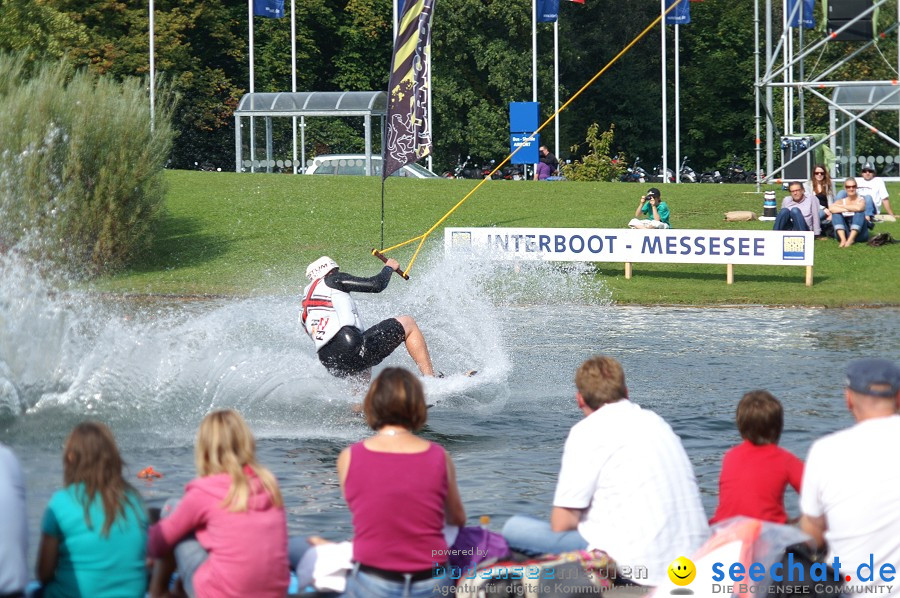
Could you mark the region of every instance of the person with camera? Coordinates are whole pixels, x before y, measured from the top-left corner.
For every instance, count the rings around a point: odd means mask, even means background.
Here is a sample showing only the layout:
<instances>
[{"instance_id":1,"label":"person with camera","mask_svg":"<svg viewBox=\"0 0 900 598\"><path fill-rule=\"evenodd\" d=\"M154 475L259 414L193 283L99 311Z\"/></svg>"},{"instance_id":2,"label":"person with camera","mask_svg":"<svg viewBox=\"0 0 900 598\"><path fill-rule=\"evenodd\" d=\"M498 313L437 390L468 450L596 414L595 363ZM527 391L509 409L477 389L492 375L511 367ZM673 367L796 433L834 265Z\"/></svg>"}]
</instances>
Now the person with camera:
<instances>
[{"instance_id":1,"label":"person with camera","mask_svg":"<svg viewBox=\"0 0 900 598\"><path fill-rule=\"evenodd\" d=\"M633 219L628 224L629 228L642 229L666 229L670 228L669 220L670 212L667 203L661 200L659 188L651 188L641 198Z\"/></svg>"}]
</instances>

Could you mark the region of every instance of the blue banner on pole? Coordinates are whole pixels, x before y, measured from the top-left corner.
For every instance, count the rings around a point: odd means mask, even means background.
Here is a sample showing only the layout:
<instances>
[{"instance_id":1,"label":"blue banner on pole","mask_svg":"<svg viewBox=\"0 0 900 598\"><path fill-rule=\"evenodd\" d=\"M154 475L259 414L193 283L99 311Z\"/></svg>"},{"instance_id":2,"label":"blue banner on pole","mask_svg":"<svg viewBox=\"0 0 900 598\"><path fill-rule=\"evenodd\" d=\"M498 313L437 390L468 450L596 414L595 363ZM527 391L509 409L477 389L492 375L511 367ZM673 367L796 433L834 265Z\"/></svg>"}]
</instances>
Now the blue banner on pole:
<instances>
[{"instance_id":1,"label":"blue banner on pole","mask_svg":"<svg viewBox=\"0 0 900 598\"><path fill-rule=\"evenodd\" d=\"M793 28L802 27L810 30L815 27L814 12L813 14L815 0L788 0L787 7L788 15L794 14L789 26ZM796 14L793 13L795 6L799 2L800 6L797 10Z\"/></svg>"},{"instance_id":2,"label":"blue banner on pole","mask_svg":"<svg viewBox=\"0 0 900 598\"><path fill-rule=\"evenodd\" d=\"M559 7L559 0L537 0L537 22L556 22L558 17Z\"/></svg>"},{"instance_id":3,"label":"blue banner on pole","mask_svg":"<svg viewBox=\"0 0 900 598\"><path fill-rule=\"evenodd\" d=\"M284 0L254 0L254 15L269 18L281 18L285 16L284 5Z\"/></svg>"},{"instance_id":4,"label":"blue banner on pole","mask_svg":"<svg viewBox=\"0 0 900 598\"><path fill-rule=\"evenodd\" d=\"M666 14L665 21L666 25L684 25L690 23L690 5L689 0L666 0L666 9L670 8L673 4L677 4L675 8L670 11Z\"/></svg>"}]
</instances>

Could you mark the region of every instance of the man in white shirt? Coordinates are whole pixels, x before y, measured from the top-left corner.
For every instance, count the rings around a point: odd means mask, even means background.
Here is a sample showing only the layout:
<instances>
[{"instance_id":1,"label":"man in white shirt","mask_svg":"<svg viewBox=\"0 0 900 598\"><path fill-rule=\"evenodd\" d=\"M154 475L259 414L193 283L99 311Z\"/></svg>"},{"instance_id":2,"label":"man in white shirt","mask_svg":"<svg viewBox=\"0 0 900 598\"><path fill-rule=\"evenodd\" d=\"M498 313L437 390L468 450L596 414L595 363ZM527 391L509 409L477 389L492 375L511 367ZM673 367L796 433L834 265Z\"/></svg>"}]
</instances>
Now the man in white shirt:
<instances>
[{"instance_id":1,"label":"man in white shirt","mask_svg":"<svg viewBox=\"0 0 900 598\"><path fill-rule=\"evenodd\" d=\"M658 585L664 581L668 565L678 556L691 556L707 538L709 531L693 470L679 438L661 417L630 402L621 364L609 357L600 356L587 360L576 372L576 403L586 417L573 426L566 441L549 524L529 517L513 516L504 527L503 533L512 548L532 555L588 548L605 550L621 568L632 571L631 578L639 584Z\"/></svg>"},{"instance_id":2,"label":"man in white shirt","mask_svg":"<svg viewBox=\"0 0 900 598\"><path fill-rule=\"evenodd\" d=\"M897 576L900 560L900 472L895 461L900 450L900 369L890 361L882 359L860 359L850 363L846 371L845 398L847 406L857 422L854 426L829 435L815 442L810 449L805 468L800 503L802 515L799 526L811 536L819 547L828 546L827 562L831 563L838 557L848 596L861 596L872 592L895 597L900 596L900 580Z\"/></svg>"},{"instance_id":3,"label":"man in white shirt","mask_svg":"<svg viewBox=\"0 0 900 598\"><path fill-rule=\"evenodd\" d=\"M25 482L18 460L9 448L0 443L0 511L3 515L0 525L0 596L22 596L28 581L27 560L27 543Z\"/></svg>"},{"instance_id":4,"label":"man in white shirt","mask_svg":"<svg viewBox=\"0 0 900 598\"><path fill-rule=\"evenodd\" d=\"M862 179L857 179L859 196L870 196L875 206L876 213L881 214L887 213L891 216L894 216L889 200L889 196L884 182L881 178L876 176L874 166L870 163L865 163L861 171L862 175Z\"/></svg>"}]
</instances>

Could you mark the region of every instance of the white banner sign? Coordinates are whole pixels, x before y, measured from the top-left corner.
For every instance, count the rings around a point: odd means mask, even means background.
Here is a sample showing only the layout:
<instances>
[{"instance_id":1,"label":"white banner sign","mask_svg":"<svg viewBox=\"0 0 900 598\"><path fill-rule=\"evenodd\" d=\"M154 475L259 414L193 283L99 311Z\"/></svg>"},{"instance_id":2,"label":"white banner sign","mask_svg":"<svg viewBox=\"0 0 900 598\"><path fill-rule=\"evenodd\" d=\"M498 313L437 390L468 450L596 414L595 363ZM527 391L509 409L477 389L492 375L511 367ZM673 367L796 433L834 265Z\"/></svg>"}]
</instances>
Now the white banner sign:
<instances>
[{"instance_id":1,"label":"white banner sign","mask_svg":"<svg viewBox=\"0 0 900 598\"><path fill-rule=\"evenodd\" d=\"M494 259L511 259L557 261L582 261L636 263L640 262L813 266L814 241L812 232L738 230L656 230L565 228L445 228L445 250L449 252L459 249L468 249Z\"/></svg>"}]
</instances>

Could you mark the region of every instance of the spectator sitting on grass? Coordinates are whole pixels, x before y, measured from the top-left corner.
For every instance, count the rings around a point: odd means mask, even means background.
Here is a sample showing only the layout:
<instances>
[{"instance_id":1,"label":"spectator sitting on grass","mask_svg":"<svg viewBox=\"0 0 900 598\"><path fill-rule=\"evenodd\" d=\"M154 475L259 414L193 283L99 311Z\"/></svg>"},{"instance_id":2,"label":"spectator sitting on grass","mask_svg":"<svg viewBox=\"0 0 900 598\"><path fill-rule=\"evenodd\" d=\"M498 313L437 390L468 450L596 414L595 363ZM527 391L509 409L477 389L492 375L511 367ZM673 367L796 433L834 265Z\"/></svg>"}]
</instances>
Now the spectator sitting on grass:
<instances>
[{"instance_id":1,"label":"spectator sitting on grass","mask_svg":"<svg viewBox=\"0 0 900 598\"><path fill-rule=\"evenodd\" d=\"M719 505L710 521L711 524L736 516L745 516L785 524L787 517L784 502L784 491L789 484L799 494L803 473L803 462L794 455L778 446L783 427L783 409L781 403L771 394L763 389L745 393L737 406L736 423L744 442L727 451L723 458L719 482Z\"/></svg>"},{"instance_id":2,"label":"spectator sitting on grass","mask_svg":"<svg viewBox=\"0 0 900 598\"><path fill-rule=\"evenodd\" d=\"M534 177L534 180L545 180L552 174L551 168L549 165L543 162L540 162L536 165Z\"/></svg>"},{"instance_id":3,"label":"spectator sitting on grass","mask_svg":"<svg viewBox=\"0 0 900 598\"><path fill-rule=\"evenodd\" d=\"M641 197L640 203L635 212L634 218L628 224L629 228L646 229L666 229L670 228L669 221L670 212L667 203L661 200L659 188L650 188L645 195Z\"/></svg>"},{"instance_id":4,"label":"spectator sitting on grass","mask_svg":"<svg viewBox=\"0 0 900 598\"><path fill-rule=\"evenodd\" d=\"M849 178L844 181L845 194L830 205L826 213L832 221L836 235L840 242L840 248L846 248L852 245L857 241L864 242L869 239L869 229L875 227L871 219L873 215L871 200L858 195L858 184L854 178ZM849 222L849 235L848 232L848 220Z\"/></svg>"},{"instance_id":5,"label":"spectator sitting on grass","mask_svg":"<svg viewBox=\"0 0 900 598\"><path fill-rule=\"evenodd\" d=\"M819 205L815 200L815 196L805 190L803 184L797 180L789 184L790 195L784 198L781 209L776 218L773 229L779 231L812 231L818 237L821 233L821 227L819 215Z\"/></svg>"}]
</instances>

